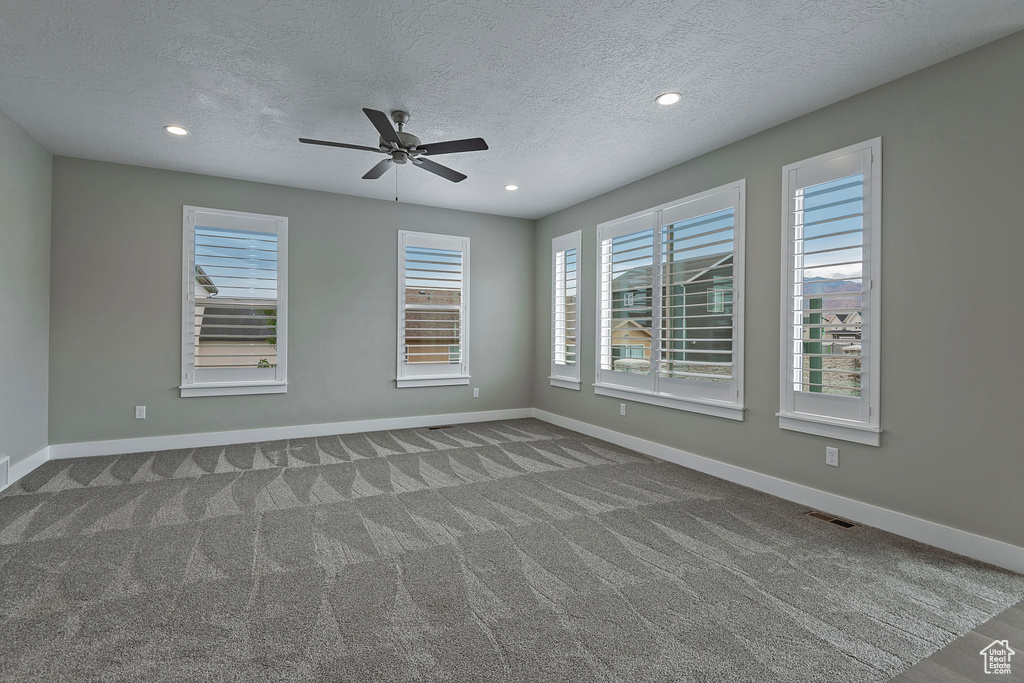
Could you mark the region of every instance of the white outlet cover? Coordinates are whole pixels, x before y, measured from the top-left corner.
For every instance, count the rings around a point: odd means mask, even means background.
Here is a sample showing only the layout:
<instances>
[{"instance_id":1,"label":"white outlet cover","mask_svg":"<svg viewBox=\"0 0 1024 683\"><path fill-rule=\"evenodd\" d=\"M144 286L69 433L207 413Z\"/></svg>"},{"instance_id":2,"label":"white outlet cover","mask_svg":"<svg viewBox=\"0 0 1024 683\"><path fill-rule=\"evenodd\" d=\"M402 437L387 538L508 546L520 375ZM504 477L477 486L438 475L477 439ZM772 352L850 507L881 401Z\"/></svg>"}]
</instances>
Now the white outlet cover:
<instances>
[{"instance_id":1,"label":"white outlet cover","mask_svg":"<svg viewBox=\"0 0 1024 683\"><path fill-rule=\"evenodd\" d=\"M146 406L135 406L135 419L146 419Z\"/></svg>"},{"instance_id":2,"label":"white outlet cover","mask_svg":"<svg viewBox=\"0 0 1024 683\"><path fill-rule=\"evenodd\" d=\"M831 466L838 467L839 465L839 449L836 447L826 447L826 464Z\"/></svg>"},{"instance_id":3,"label":"white outlet cover","mask_svg":"<svg viewBox=\"0 0 1024 683\"><path fill-rule=\"evenodd\" d=\"M620 403L620 413L621 417L626 415L626 404L624 403Z\"/></svg>"}]
</instances>

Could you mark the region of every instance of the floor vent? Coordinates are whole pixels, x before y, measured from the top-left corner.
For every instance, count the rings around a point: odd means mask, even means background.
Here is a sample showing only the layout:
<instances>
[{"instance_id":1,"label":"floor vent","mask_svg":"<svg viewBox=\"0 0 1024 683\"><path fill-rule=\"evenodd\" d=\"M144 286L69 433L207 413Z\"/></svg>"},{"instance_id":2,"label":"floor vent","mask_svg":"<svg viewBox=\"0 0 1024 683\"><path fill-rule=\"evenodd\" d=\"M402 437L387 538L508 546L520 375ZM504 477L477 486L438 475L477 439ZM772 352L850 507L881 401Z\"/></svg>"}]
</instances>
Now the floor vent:
<instances>
[{"instance_id":1,"label":"floor vent","mask_svg":"<svg viewBox=\"0 0 1024 683\"><path fill-rule=\"evenodd\" d=\"M455 427L455 425L450 424L448 425L444 425L428 427L428 430L441 430L450 429Z\"/></svg>"},{"instance_id":2,"label":"floor vent","mask_svg":"<svg viewBox=\"0 0 1024 683\"><path fill-rule=\"evenodd\" d=\"M10 463L9 457L4 457L0 462L0 490L6 489L10 481L9 463Z\"/></svg>"},{"instance_id":3,"label":"floor vent","mask_svg":"<svg viewBox=\"0 0 1024 683\"><path fill-rule=\"evenodd\" d=\"M859 526L856 524L819 511L812 511L814 510L803 513L806 515L847 529Z\"/></svg>"}]
</instances>

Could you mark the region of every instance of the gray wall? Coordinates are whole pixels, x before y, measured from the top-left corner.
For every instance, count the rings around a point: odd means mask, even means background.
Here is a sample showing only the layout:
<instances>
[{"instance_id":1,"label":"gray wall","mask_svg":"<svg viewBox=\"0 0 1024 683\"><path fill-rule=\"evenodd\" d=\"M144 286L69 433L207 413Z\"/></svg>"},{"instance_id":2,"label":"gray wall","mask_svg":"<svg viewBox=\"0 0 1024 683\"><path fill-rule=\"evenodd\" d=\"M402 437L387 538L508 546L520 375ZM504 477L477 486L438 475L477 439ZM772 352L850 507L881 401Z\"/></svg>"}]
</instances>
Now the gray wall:
<instances>
[{"instance_id":1,"label":"gray wall","mask_svg":"<svg viewBox=\"0 0 1024 683\"><path fill-rule=\"evenodd\" d=\"M539 278L535 303L534 405L541 409L644 438L763 473L1019 545L1024 545L1024 458L1020 427L1024 396L1024 371L1015 351L1024 335L1024 228L1021 199L1024 182L1024 32L751 137L691 161L539 220L534 268ZM739 423L636 403L629 404L627 417L618 417L618 400L594 395L595 228L596 224L741 178L747 179L746 420ZM883 139L882 447L876 448L783 431L778 428L779 386L781 187L783 165L881 135ZM582 393L549 387L547 365L550 323L550 238L576 229L583 229ZM826 442L841 446L841 468L823 464Z\"/></svg>"},{"instance_id":2,"label":"gray wall","mask_svg":"<svg viewBox=\"0 0 1024 683\"><path fill-rule=\"evenodd\" d=\"M13 464L45 447L47 443L48 348L50 284L49 271L52 158L49 152L36 142L4 114L0 113L0 376L0 457L9 456Z\"/></svg>"},{"instance_id":3,"label":"gray wall","mask_svg":"<svg viewBox=\"0 0 1024 683\"><path fill-rule=\"evenodd\" d=\"M532 366L533 222L146 168L59 157L54 160L51 345L50 350L50 444L97 440L524 407L530 406ZM183 204L289 216L289 387L287 395L179 398ZM398 228L471 237L471 386L395 389ZM133 406L147 405L147 420L134 420ZM472 399L472 387L480 387L480 399Z\"/></svg>"}]
</instances>

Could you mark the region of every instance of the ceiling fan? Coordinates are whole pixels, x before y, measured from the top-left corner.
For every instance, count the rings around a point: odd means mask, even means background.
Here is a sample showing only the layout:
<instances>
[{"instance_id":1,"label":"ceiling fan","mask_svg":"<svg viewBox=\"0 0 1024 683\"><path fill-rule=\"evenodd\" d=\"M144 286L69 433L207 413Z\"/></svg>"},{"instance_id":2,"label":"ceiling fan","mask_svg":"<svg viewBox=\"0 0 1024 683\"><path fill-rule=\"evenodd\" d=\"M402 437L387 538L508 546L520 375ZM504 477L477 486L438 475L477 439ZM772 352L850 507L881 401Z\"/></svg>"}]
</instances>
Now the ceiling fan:
<instances>
[{"instance_id":1,"label":"ceiling fan","mask_svg":"<svg viewBox=\"0 0 1024 683\"><path fill-rule=\"evenodd\" d=\"M380 134L379 148L336 142L303 138L299 138L299 142L303 143L368 151L387 154L389 158L380 161L364 175L362 179L378 179L394 164L404 164L411 161L416 166L454 182L460 182L468 176L423 157L461 152L488 150L488 146L482 138L474 138L423 144L418 137L404 131L403 127L410 120L410 113L401 110L391 111L391 117L399 128L396 132L385 112L364 108L363 111Z\"/></svg>"}]
</instances>

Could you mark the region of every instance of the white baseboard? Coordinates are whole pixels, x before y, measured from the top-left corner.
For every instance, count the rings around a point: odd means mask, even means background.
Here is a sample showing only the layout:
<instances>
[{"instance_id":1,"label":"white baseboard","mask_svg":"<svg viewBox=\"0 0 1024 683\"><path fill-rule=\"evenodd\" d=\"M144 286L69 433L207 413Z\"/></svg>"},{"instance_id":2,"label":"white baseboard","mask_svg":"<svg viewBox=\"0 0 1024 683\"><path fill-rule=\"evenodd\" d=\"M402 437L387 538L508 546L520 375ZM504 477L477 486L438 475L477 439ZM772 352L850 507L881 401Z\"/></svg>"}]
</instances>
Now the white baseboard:
<instances>
[{"instance_id":1,"label":"white baseboard","mask_svg":"<svg viewBox=\"0 0 1024 683\"><path fill-rule=\"evenodd\" d=\"M31 455L10 466L9 471L8 483L6 488L25 476L49 460L51 456L49 446L43 448Z\"/></svg>"},{"instance_id":2,"label":"white baseboard","mask_svg":"<svg viewBox=\"0 0 1024 683\"><path fill-rule=\"evenodd\" d=\"M1024 548L820 490L798 484L674 448L534 408L533 416L544 421L732 482L746 486L784 499L952 552L1024 574Z\"/></svg>"},{"instance_id":3,"label":"white baseboard","mask_svg":"<svg viewBox=\"0 0 1024 683\"><path fill-rule=\"evenodd\" d=\"M53 444L49 446L50 458L56 459L119 454L234 444L374 431L426 427L440 425L527 418L532 416L534 410L530 408L510 409L409 417L374 419L329 423L159 436L75 443Z\"/></svg>"}]
</instances>

